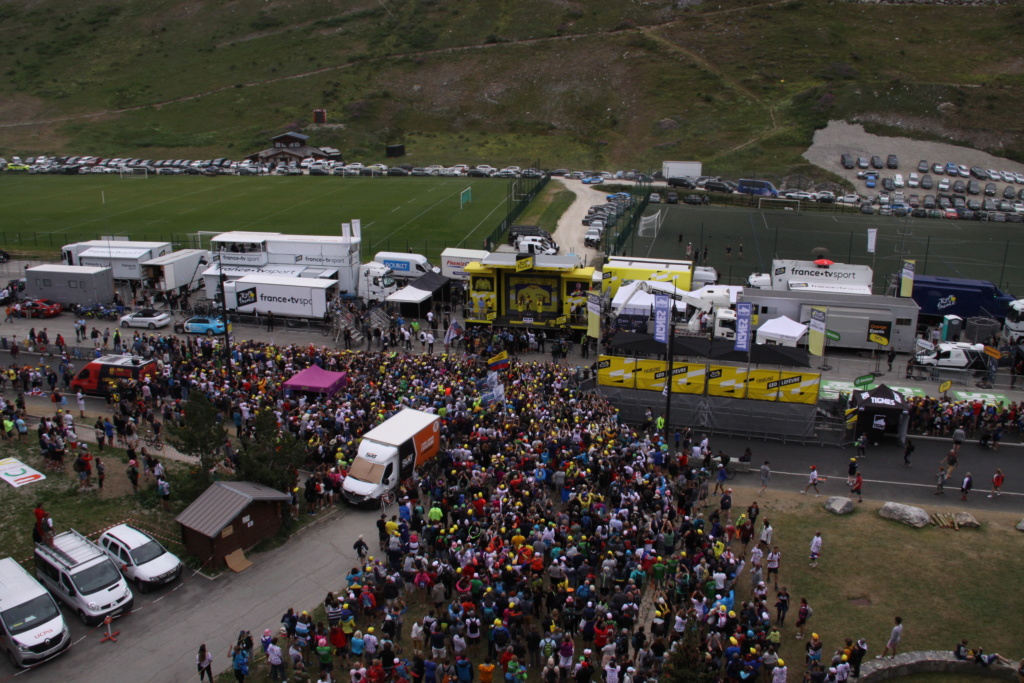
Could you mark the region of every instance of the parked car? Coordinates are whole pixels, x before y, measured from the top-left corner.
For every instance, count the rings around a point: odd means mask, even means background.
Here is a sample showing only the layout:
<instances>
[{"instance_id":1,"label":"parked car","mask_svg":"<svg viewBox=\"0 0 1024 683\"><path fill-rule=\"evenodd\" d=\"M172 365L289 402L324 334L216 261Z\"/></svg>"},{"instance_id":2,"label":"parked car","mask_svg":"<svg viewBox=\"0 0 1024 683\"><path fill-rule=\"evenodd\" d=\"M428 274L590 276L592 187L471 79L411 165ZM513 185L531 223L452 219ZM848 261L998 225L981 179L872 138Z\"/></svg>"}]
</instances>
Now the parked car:
<instances>
[{"instance_id":1,"label":"parked car","mask_svg":"<svg viewBox=\"0 0 1024 683\"><path fill-rule=\"evenodd\" d=\"M666 195L666 204L678 204L678 194L674 192L668 192Z\"/></svg>"},{"instance_id":2,"label":"parked car","mask_svg":"<svg viewBox=\"0 0 1024 683\"><path fill-rule=\"evenodd\" d=\"M927 173L929 169L929 164L927 160L920 160L917 167L917 171L922 174Z\"/></svg>"},{"instance_id":3,"label":"parked car","mask_svg":"<svg viewBox=\"0 0 1024 683\"><path fill-rule=\"evenodd\" d=\"M174 326L175 332L180 334L184 333L197 334L201 334L211 336L223 333L225 329L223 319L205 316L196 316L183 321L176 322Z\"/></svg>"},{"instance_id":4,"label":"parked car","mask_svg":"<svg viewBox=\"0 0 1024 683\"><path fill-rule=\"evenodd\" d=\"M857 167L861 169L865 169L869 167L869 161L867 157L861 156L857 158Z\"/></svg>"},{"instance_id":5,"label":"parked car","mask_svg":"<svg viewBox=\"0 0 1024 683\"><path fill-rule=\"evenodd\" d=\"M660 203L661 201L661 197L659 193L651 193L649 196L649 203Z\"/></svg>"},{"instance_id":6,"label":"parked car","mask_svg":"<svg viewBox=\"0 0 1024 683\"><path fill-rule=\"evenodd\" d=\"M144 532L126 524L119 524L105 531L99 538L99 546L121 569L122 574L138 588L140 592L146 592L151 588L173 582L183 573L184 566L180 559L168 551L156 540Z\"/></svg>"},{"instance_id":7,"label":"parked car","mask_svg":"<svg viewBox=\"0 0 1024 683\"><path fill-rule=\"evenodd\" d=\"M985 185L984 190L984 194L987 196L995 196L997 192L997 187L995 183L990 182Z\"/></svg>"},{"instance_id":8,"label":"parked car","mask_svg":"<svg viewBox=\"0 0 1024 683\"><path fill-rule=\"evenodd\" d=\"M700 205L705 203L707 199L705 195L690 194L685 196L683 200L685 204L694 205Z\"/></svg>"},{"instance_id":9,"label":"parked car","mask_svg":"<svg viewBox=\"0 0 1024 683\"><path fill-rule=\"evenodd\" d=\"M847 153L841 154L841 165L846 169L854 169L854 160L851 154Z\"/></svg>"},{"instance_id":10,"label":"parked car","mask_svg":"<svg viewBox=\"0 0 1024 683\"><path fill-rule=\"evenodd\" d=\"M144 309L123 316L119 319L119 323L122 328L139 327L154 329L165 326L170 323L171 317L169 313L152 309Z\"/></svg>"},{"instance_id":11,"label":"parked car","mask_svg":"<svg viewBox=\"0 0 1024 683\"><path fill-rule=\"evenodd\" d=\"M898 159L897 155L893 154L889 154L887 157L887 163L886 161L887 168L892 169L898 169L899 165Z\"/></svg>"},{"instance_id":12,"label":"parked car","mask_svg":"<svg viewBox=\"0 0 1024 683\"><path fill-rule=\"evenodd\" d=\"M1008 185L1004 189L1002 195L1005 199L1013 199L1016 195L1016 191L1014 186Z\"/></svg>"},{"instance_id":13,"label":"parked car","mask_svg":"<svg viewBox=\"0 0 1024 683\"><path fill-rule=\"evenodd\" d=\"M904 179L902 174L894 174L893 181L895 188L900 188L904 187L905 183Z\"/></svg>"},{"instance_id":14,"label":"parked car","mask_svg":"<svg viewBox=\"0 0 1024 683\"><path fill-rule=\"evenodd\" d=\"M48 299L39 299L37 300L29 301L22 303L22 310L28 317L33 318L53 317L61 313L63 309L61 304Z\"/></svg>"},{"instance_id":15,"label":"parked car","mask_svg":"<svg viewBox=\"0 0 1024 683\"><path fill-rule=\"evenodd\" d=\"M588 247L596 247L600 245L602 234L602 230L595 228L590 228L584 236L584 245Z\"/></svg>"},{"instance_id":16,"label":"parked car","mask_svg":"<svg viewBox=\"0 0 1024 683\"><path fill-rule=\"evenodd\" d=\"M860 205L860 213L870 215L874 213L874 208L872 204L868 202L865 202Z\"/></svg>"},{"instance_id":17,"label":"parked car","mask_svg":"<svg viewBox=\"0 0 1024 683\"><path fill-rule=\"evenodd\" d=\"M876 169L882 169L884 166L882 160L880 156L875 155L871 157L871 166Z\"/></svg>"},{"instance_id":18,"label":"parked car","mask_svg":"<svg viewBox=\"0 0 1024 683\"><path fill-rule=\"evenodd\" d=\"M921 177L920 186L923 189L931 189L935 186L931 175L926 174Z\"/></svg>"}]
</instances>

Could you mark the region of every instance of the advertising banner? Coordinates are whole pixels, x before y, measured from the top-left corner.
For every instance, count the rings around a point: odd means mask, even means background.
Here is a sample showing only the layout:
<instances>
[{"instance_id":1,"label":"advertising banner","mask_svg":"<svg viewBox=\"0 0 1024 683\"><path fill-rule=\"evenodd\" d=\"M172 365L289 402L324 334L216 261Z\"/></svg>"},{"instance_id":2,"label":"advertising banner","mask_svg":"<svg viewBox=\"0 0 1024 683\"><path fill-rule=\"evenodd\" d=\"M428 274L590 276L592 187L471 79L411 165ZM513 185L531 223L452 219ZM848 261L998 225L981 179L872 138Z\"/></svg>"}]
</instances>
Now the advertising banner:
<instances>
[{"instance_id":1,"label":"advertising banner","mask_svg":"<svg viewBox=\"0 0 1024 683\"><path fill-rule=\"evenodd\" d=\"M809 325L809 353L816 356L822 356L824 352L825 336L827 321L827 307L812 307Z\"/></svg>"},{"instance_id":2,"label":"advertising banner","mask_svg":"<svg viewBox=\"0 0 1024 683\"><path fill-rule=\"evenodd\" d=\"M877 234L877 229L868 229L867 234L867 252L874 254L876 250Z\"/></svg>"},{"instance_id":3,"label":"advertising banner","mask_svg":"<svg viewBox=\"0 0 1024 683\"><path fill-rule=\"evenodd\" d=\"M900 287L900 297L911 297L913 292L914 276L915 274L916 260L904 260L902 264Z\"/></svg>"},{"instance_id":4,"label":"advertising banner","mask_svg":"<svg viewBox=\"0 0 1024 683\"><path fill-rule=\"evenodd\" d=\"M820 380L820 374L814 373L782 372L778 382L778 401L788 403L815 404L818 399Z\"/></svg>"},{"instance_id":5,"label":"advertising banner","mask_svg":"<svg viewBox=\"0 0 1024 683\"><path fill-rule=\"evenodd\" d=\"M613 356L600 356L598 364L598 383L603 385L610 386L633 388L636 359Z\"/></svg>"},{"instance_id":6,"label":"advertising banner","mask_svg":"<svg viewBox=\"0 0 1024 683\"><path fill-rule=\"evenodd\" d=\"M670 296L665 295L656 295L654 306L654 324L653 337L655 341L662 343L668 343L669 321L671 302Z\"/></svg>"},{"instance_id":7,"label":"advertising banner","mask_svg":"<svg viewBox=\"0 0 1024 683\"><path fill-rule=\"evenodd\" d=\"M636 389L656 391L663 391L666 386L666 362L653 360L637 360L634 375Z\"/></svg>"},{"instance_id":8,"label":"advertising banner","mask_svg":"<svg viewBox=\"0 0 1024 683\"><path fill-rule=\"evenodd\" d=\"M736 304L737 318L736 322L734 350L742 352L749 352L750 348L750 339L752 308L752 304L747 302L741 302Z\"/></svg>"},{"instance_id":9,"label":"advertising banner","mask_svg":"<svg viewBox=\"0 0 1024 683\"><path fill-rule=\"evenodd\" d=\"M757 400L776 401L778 396L778 382L780 378L780 371L768 370L755 370L753 369L748 372L747 380L746 397L750 399Z\"/></svg>"}]
</instances>

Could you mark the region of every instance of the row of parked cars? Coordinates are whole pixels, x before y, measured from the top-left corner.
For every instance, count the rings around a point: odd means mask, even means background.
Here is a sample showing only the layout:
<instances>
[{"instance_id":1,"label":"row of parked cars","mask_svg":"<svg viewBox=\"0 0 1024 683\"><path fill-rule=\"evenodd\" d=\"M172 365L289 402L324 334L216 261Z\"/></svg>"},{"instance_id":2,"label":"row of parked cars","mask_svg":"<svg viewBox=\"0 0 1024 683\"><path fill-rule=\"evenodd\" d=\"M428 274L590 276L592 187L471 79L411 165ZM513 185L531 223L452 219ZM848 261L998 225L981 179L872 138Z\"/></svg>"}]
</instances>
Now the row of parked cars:
<instances>
[{"instance_id":1,"label":"row of parked cars","mask_svg":"<svg viewBox=\"0 0 1024 683\"><path fill-rule=\"evenodd\" d=\"M35 578L13 558L0 559L0 644L15 667L30 667L55 656L71 645L71 633L58 606L57 600L88 626L99 624L108 616L112 617L130 613L135 598L131 585L141 593L177 580L184 570L184 564L149 534L125 524L119 524L105 531L96 542L73 530L57 534L50 543L36 543L34 554Z\"/></svg>"},{"instance_id":2,"label":"row of parked cars","mask_svg":"<svg viewBox=\"0 0 1024 683\"><path fill-rule=\"evenodd\" d=\"M12 172L26 172L32 174L119 174L127 172L161 175L307 175L364 176L417 176L525 178L544 176L544 172L538 169L509 166L501 169L486 165L471 166L462 164L451 166L432 165L426 167L404 164L389 167L384 164L365 165L357 162L346 164L340 161L307 159L301 161L261 163L253 160L236 161L225 158L202 160L175 159L171 160L156 160L129 158L65 157L41 156L24 159L15 157L9 162L0 157L0 168Z\"/></svg>"},{"instance_id":3,"label":"row of parked cars","mask_svg":"<svg viewBox=\"0 0 1024 683\"><path fill-rule=\"evenodd\" d=\"M587 214L582 220L582 224L589 227L584 236L584 245L590 247L597 247L601 244L605 232L619 220L633 204L633 197L628 193L614 193L607 195L605 203L590 206Z\"/></svg>"}]
</instances>

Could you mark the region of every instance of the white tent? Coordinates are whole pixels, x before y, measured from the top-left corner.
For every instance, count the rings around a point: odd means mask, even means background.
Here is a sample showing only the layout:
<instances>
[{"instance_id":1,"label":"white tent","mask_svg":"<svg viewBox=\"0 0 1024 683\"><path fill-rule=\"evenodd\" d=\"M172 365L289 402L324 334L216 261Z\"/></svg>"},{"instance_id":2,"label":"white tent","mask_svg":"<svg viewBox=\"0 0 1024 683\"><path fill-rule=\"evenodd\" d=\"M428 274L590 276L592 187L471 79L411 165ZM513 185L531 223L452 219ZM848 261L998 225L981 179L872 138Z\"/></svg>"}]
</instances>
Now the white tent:
<instances>
[{"instance_id":1,"label":"white tent","mask_svg":"<svg viewBox=\"0 0 1024 683\"><path fill-rule=\"evenodd\" d=\"M769 320L756 330L756 344L772 344L796 347L798 342L808 330L808 325L799 323L785 316Z\"/></svg>"},{"instance_id":2,"label":"white tent","mask_svg":"<svg viewBox=\"0 0 1024 683\"><path fill-rule=\"evenodd\" d=\"M618 311L618 315L651 315L655 300L655 295L644 291L638 291L642 281L634 281L619 288L612 301L612 311L616 310L625 303L629 302L623 309ZM646 285L657 292L672 296L689 295L689 292L679 289L670 283L655 281L646 281ZM673 301L676 311L685 312L686 304L681 301Z\"/></svg>"}]
</instances>

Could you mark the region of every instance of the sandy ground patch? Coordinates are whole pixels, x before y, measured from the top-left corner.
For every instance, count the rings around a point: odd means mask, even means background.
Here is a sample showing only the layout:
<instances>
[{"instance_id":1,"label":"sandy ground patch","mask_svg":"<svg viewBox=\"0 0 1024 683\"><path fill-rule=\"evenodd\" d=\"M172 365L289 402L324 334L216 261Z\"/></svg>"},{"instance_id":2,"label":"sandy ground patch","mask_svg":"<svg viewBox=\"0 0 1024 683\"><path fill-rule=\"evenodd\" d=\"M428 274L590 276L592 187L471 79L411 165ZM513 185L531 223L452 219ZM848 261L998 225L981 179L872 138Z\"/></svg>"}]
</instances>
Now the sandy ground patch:
<instances>
[{"instance_id":1,"label":"sandy ground patch","mask_svg":"<svg viewBox=\"0 0 1024 683\"><path fill-rule=\"evenodd\" d=\"M582 219L586 216L590 206L605 203L607 194L577 180L559 179L554 181L576 194L576 199L560 218L553 236L556 242L560 245L562 253L576 253L581 255L587 265L599 266L603 261L603 252L597 249L585 247L583 243L588 226L582 225Z\"/></svg>"},{"instance_id":2,"label":"sandy ground patch","mask_svg":"<svg viewBox=\"0 0 1024 683\"><path fill-rule=\"evenodd\" d=\"M905 177L911 172L916 172L918 162L924 158L931 164L938 162L945 163L949 162L1003 171L1024 172L1024 164L999 157L974 149L946 143L915 140L903 137L888 137L871 134L865 131L862 125L848 123L844 121L831 121L827 127L816 131L811 146L802 156L817 166L846 178L860 191L866 191L864 181L856 178L857 169L844 169L839 161L842 153L849 153L855 157L879 155L884 160L889 153L899 156L900 168L896 170L883 169L878 172L883 176L901 173ZM933 175L936 183L941 178Z\"/></svg>"}]
</instances>

